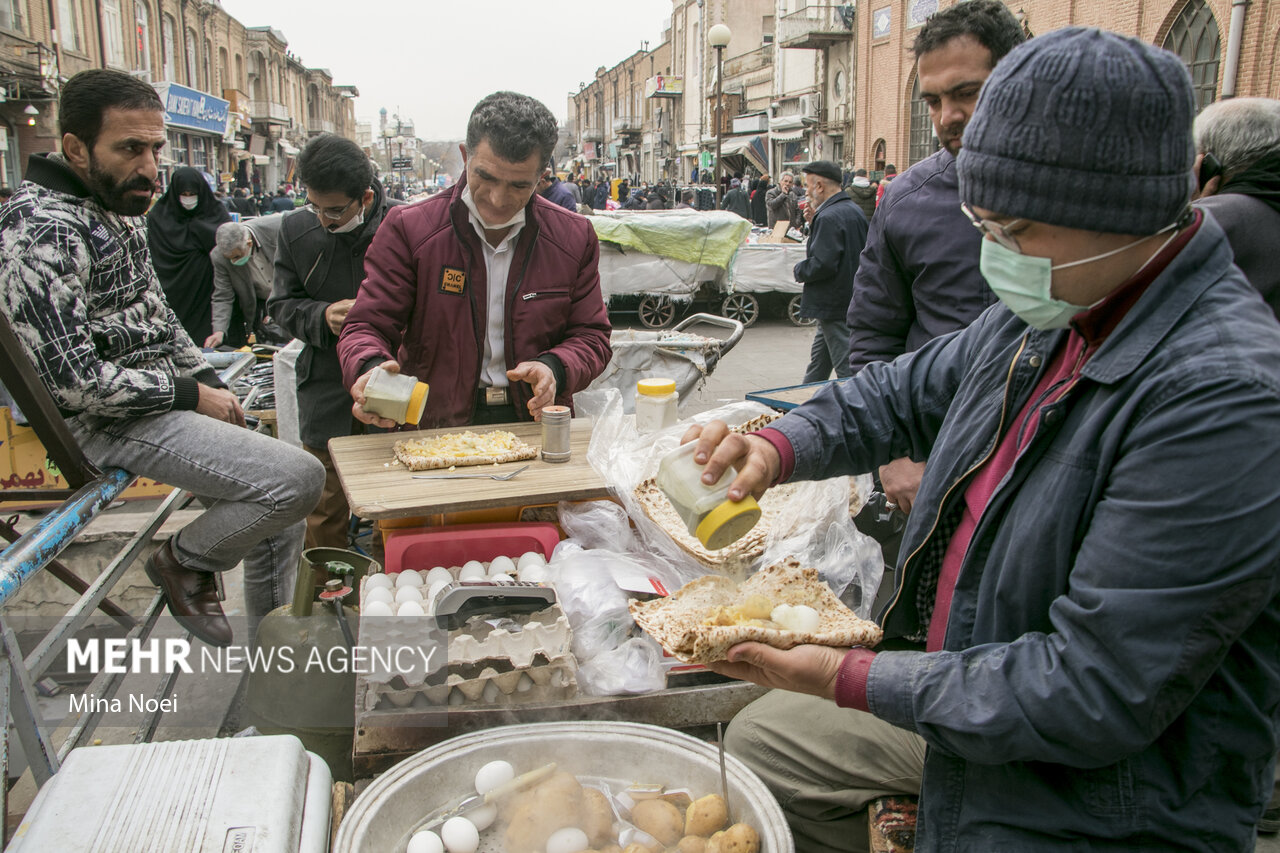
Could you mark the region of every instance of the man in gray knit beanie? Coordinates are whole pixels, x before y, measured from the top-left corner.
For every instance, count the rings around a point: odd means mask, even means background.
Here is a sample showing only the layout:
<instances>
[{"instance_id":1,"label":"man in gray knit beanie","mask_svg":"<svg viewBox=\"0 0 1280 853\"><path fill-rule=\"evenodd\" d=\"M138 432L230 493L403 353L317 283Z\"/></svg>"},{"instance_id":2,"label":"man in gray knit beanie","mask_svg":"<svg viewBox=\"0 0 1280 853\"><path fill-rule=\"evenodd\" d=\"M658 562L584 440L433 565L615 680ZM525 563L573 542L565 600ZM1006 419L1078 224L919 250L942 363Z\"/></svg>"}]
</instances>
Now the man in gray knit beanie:
<instances>
[{"instance_id":1,"label":"man in gray knit beanie","mask_svg":"<svg viewBox=\"0 0 1280 853\"><path fill-rule=\"evenodd\" d=\"M709 482L736 466L729 499L761 495L776 483L866 472L896 456L929 460L903 538L896 588L879 619L886 639L875 649L741 643L710 667L724 674L826 699L850 710L825 754L809 749L814 718L797 715L792 738L769 756L795 787L772 791L791 813L826 823L857 818L840 806L865 760L896 768L901 779L922 761L917 851L1253 851L1258 820L1271 792L1280 676L1280 325L1235 265L1225 234L1213 218L1190 209L1192 85L1178 58L1137 40L1075 27L1039 36L1007 54L983 87L957 163L965 211L982 233L981 271L1001 300L967 328L830 386L762 431L739 436L717 421L688 432ZM728 746L751 764L762 748L752 730L740 731ZM867 713L891 730L868 740Z\"/></svg>"}]
</instances>

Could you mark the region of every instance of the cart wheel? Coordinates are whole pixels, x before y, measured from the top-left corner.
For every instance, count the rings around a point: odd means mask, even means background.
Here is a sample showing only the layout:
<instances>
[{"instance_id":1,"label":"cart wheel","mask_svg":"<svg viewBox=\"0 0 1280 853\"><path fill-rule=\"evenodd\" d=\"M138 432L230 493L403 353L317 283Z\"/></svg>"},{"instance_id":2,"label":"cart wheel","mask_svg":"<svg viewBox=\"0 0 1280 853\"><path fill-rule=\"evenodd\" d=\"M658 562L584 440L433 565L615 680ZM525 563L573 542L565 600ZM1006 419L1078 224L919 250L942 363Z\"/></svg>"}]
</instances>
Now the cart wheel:
<instances>
[{"instance_id":1,"label":"cart wheel","mask_svg":"<svg viewBox=\"0 0 1280 853\"><path fill-rule=\"evenodd\" d=\"M806 327L815 325L817 321L816 318L808 318L800 316L799 312L802 298L799 294L791 298L788 303L787 310L788 317L795 326Z\"/></svg>"},{"instance_id":2,"label":"cart wheel","mask_svg":"<svg viewBox=\"0 0 1280 853\"><path fill-rule=\"evenodd\" d=\"M638 307L639 320L646 328L664 328L671 324L675 315L675 306L673 302L661 296L645 295L641 300Z\"/></svg>"},{"instance_id":3,"label":"cart wheel","mask_svg":"<svg viewBox=\"0 0 1280 853\"><path fill-rule=\"evenodd\" d=\"M721 309L722 315L742 323L745 328L753 325L759 317L760 311L759 302L753 295L746 293L736 293L728 296L724 299Z\"/></svg>"}]
</instances>

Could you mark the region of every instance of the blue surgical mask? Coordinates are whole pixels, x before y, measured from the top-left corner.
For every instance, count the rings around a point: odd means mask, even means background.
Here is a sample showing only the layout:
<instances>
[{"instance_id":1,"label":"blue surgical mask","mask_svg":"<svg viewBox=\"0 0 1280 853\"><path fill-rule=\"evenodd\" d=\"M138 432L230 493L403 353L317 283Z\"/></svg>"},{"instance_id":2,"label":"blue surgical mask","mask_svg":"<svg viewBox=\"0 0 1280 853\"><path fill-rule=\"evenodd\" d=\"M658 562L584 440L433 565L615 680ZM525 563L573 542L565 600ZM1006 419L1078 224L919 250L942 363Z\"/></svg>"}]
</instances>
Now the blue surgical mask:
<instances>
[{"instance_id":1,"label":"blue surgical mask","mask_svg":"<svg viewBox=\"0 0 1280 853\"><path fill-rule=\"evenodd\" d=\"M990 239L982 240L980 252L980 271L995 294L1012 312L1033 328L1044 330L1067 328L1075 315L1088 310L1098 304L1081 306L1058 299L1051 295L1053 271L1090 263L1123 252L1146 237L1116 249L1094 256L1054 266L1051 259L1020 254ZM1176 235L1177 224L1173 224L1155 233L1176 230L1151 256L1143 266L1162 251Z\"/></svg>"},{"instance_id":2,"label":"blue surgical mask","mask_svg":"<svg viewBox=\"0 0 1280 853\"><path fill-rule=\"evenodd\" d=\"M242 266L246 265L249 261L251 257L251 253L246 254L240 258L231 261L232 264L238 266Z\"/></svg>"}]
</instances>

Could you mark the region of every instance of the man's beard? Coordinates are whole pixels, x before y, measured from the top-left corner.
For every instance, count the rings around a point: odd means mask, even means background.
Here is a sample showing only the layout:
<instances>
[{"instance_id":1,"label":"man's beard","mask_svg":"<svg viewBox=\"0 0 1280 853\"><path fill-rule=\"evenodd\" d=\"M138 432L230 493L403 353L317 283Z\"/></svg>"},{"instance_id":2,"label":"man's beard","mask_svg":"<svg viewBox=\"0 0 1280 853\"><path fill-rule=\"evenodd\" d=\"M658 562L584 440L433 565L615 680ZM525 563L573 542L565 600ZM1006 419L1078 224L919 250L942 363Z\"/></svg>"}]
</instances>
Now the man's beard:
<instances>
[{"instance_id":1,"label":"man's beard","mask_svg":"<svg viewBox=\"0 0 1280 853\"><path fill-rule=\"evenodd\" d=\"M90 159L87 186L99 199L105 208L115 213L126 216L139 216L146 213L151 201L151 194L155 189L154 183L140 174L120 183L116 183L110 174L100 169ZM148 191L149 195L134 197L126 194L134 190Z\"/></svg>"}]
</instances>

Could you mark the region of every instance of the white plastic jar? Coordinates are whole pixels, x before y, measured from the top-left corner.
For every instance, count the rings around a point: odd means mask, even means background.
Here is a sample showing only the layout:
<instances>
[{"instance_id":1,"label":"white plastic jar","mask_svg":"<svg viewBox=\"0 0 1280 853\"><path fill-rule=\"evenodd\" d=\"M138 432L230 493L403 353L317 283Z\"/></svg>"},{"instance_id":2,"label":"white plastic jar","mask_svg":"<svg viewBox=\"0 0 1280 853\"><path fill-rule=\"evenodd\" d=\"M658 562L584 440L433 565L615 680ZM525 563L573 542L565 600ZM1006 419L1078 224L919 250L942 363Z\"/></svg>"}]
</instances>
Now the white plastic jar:
<instances>
[{"instance_id":1,"label":"white plastic jar","mask_svg":"<svg viewBox=\"0 0 1280 853\"><path fill-rule=\"evenodd\" d=\"M651 433L675 425L678 421L678 397L675 380L655 377L638 380L635 397L635 409L636 429L642 434Z\"/></svg>"},{"instance_id":2,"label":"white plastic jar","mask_svg":"<svg viewBox=\"0 0 1280 853\"><path fill-rule=\"evenodd\" d=\"M363 408L366 412L390 419L402 424L418 425L424 411L430 387L413 376L388 372L379 366L372 371L364 392L366 400Z\"/></svg>"},{"instance_id":3,"label":"white plastic jar","mask_svg":"<svg viewBox=\"0 0 1280 853\"><path fill-rule=\"evenodd\" d=\"M734 502L728 499L729 488L738 473L733 466L728 466L717 483L707 486L701 479L705 467L693 460L697 442L689 442L675 449L660 460L656 481L692 535L710 550L719 550L736 541L748 532L761 517L762 511L753 497L748 494L742 501Z\"/></svg>"}]
</instances>

